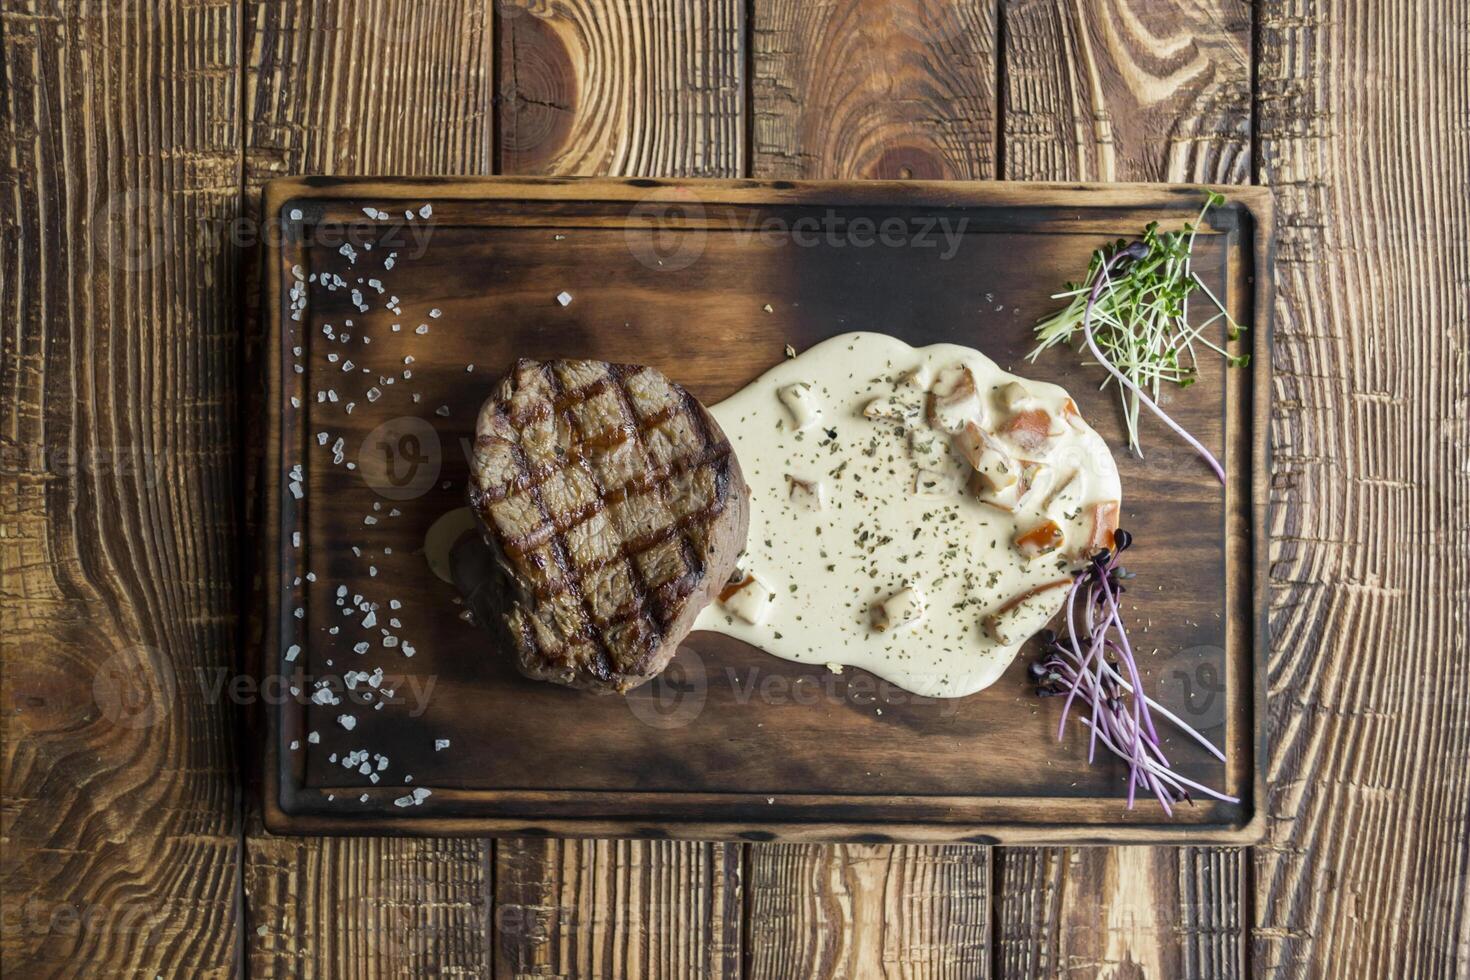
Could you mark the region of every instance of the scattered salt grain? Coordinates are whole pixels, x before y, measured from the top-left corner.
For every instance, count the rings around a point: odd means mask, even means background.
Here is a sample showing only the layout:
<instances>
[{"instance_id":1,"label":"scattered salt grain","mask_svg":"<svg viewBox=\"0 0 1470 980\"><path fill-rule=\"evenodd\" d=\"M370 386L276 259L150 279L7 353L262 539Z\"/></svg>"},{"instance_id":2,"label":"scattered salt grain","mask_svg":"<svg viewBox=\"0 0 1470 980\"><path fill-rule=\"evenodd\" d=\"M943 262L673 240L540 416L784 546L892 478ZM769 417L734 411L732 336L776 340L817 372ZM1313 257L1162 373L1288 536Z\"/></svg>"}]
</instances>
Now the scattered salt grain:
<instances>
[{"instance_id":1,"label":"scattered salt grain","mask_svg":"<svg viewBox=\"0 0 1470 980\"><path fill-rule=\"evenodd\" d=\"M563 291L556 296L556 298L559 304L564 307L569 306L573 298L571 294L567 291Z\"/></svg>"}]
</instances>

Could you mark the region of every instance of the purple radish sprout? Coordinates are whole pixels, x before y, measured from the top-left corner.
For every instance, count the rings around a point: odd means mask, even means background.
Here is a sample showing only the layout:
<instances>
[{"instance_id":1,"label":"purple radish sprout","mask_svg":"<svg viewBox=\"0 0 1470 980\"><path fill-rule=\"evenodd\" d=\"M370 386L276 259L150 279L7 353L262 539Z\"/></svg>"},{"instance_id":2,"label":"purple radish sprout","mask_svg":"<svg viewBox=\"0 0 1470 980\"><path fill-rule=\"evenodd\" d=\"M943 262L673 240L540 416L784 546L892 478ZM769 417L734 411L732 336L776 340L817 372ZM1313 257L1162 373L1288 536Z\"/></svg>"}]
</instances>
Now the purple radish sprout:
<instances>
[{"instance_id":1,"label":"purple radish sprout","mask_svg":"<svg viewBox=\"0 0 1470 980\"><path fill-rule=\"evenodd\" d=\"M1075 576L1064 607L1065 634L1046 633L1044 657L1031 665L1031 675L1041 696L1065 696L1056 738L1063 740L1067 719L1078 700L1090 709L1090 716L1077 719L1089 730L1089 764L1099 743L1129 765L1127 806L1133 810L1139 787L1153 794L1170 816L1174 802L1191 802L1190 789L1227 803L1240 801L1176 773L1165 756L1152 716L1155 711L1224 762L1223 753L1179 717L1145 695L1133 650L1125 631L1119 603L1127 573L1119 563L1120 554L1131 546L1132 536L1120 528L1114 532L1114 548L1097 552Z\"/></svg>"}]
</instances>

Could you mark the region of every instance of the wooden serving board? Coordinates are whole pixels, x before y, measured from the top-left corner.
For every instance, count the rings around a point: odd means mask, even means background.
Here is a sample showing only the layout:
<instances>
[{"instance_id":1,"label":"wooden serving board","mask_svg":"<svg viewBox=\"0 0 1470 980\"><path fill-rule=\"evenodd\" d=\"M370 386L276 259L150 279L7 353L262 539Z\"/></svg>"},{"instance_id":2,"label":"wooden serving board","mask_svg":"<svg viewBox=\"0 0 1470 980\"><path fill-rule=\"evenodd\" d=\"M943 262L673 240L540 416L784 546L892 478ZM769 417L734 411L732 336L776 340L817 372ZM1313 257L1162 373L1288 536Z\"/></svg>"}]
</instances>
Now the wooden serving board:
<instances>
[{"instance_id":1,"label":"wooden serving board","mask_svg":"<svg viewBox=\"0 0 1470 980\"><path fill-rule=\"evenodd\" d=\"M1227 487L1153 419L1142 423L1147 460L1126 453L1116 395L1098 389L1101 371L1062 349L1024 366L1034 320L1054 307L1048 294L1082 274L1092 249L1156 221L1171 227L1194 218L1204 197L1199 188L915 182L827 183L555 179L349 180L302 177L267 186L266 312L276 320L267 359L263 608L270 638L253 666L262 682L261 793L266 826L286 833L548 834L799 840L1033 842L1250 841L1259 837L1264 783L1265 522L1271 217L1266 193L1233 187L1196 244L1197 269L1243 325L1251 366L1229 371L1207 358L1199 385L1166 396L1170 411L1226 461ZM1127 612L1149 690L1226 750L1224 765L1175 735L1165 745L1181 772L1241 797L1238 806L1202 800L1167 819L1153 800L1125 809L1124 767L1107 755L1089 765L1080 725L1056 741L1059 702L1036 698L1026 676L1027 651L992 689L958 700L917 699L864 673L788 663L716 634L692 634L664 676L625 698L593 695L520 679L424 559L425 534L436 519L463 504L467 440L489 387L516 356L593 358L654 365L713 405L783 358L783 351L859 328L891 333L917 346L948 340L980 348L1004 367L1068 387L1086 418L1114 445L1124 484L1123 525L1135 534ZM344 670L385 675L352 731L337 722L345 708L307 700L321 680L346 699L374 689L342 690ZM342 588L379 605L370 628L338 607ZM341 761L361 749L378 781ZM414 787L431 791L420 803L403 805ZM385 626L401 643L383 646Z\"/></svg>"}]
</instances>

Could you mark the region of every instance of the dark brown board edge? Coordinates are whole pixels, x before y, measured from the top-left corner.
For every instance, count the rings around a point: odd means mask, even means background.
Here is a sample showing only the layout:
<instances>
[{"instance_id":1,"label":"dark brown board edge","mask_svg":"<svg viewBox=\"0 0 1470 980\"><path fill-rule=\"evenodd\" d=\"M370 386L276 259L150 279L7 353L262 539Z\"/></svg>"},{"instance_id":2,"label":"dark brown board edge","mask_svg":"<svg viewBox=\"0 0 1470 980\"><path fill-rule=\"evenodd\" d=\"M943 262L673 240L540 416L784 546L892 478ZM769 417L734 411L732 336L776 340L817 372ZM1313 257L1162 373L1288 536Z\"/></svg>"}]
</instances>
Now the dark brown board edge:
<instances>
[{"instance_id":1,"label":"dark brown board edge","mask_svg":"<svg viewBox=\"0 0 1470 980\"><path fill-rule=\"evenodd\" d=\"M1176 210L1184 197L1197 204L1201 191L1215 190L1250 224L1251 244L1245 251L1253 278L1251 321L1253 339L1249 424L1250 492L1250 617L1253 627L1249 759L1252 796L1242 802L1246 820L1228 825L1151 824L1110 827L1064 823L1011 824L774 822L756 824L666 820L653 827L646 821L583 819L525 819L356 816L346 829L339 818L287 812L282 806L285 773L279 770L279 712L267 708L258 768L261 811L266 831L279 834L517 837L545 837L867 843L932 843L1117 845L1122 844L1213 844L1241 846L1260 842L1265 832L1266 755L1266 659L1269 648L1267 539L1270 468L1270 361L1274 287L1274 205L1270 189L1239 186L962 181L830 181L485 177L395 178L289 177L267 182L263 194L262 221L272 222L291 199L396 198L640 201L679 189L700 189L703 200L724 203L835 203L964 207L1013 205ZM281 241L267 234L261 258L264 267L262 316L266 316L267 455L263 475L261 591L266 625L280 622L280 465L269 465L281 446L281 414L274 410L281 390ZM246 651L246 662L263 668L269 652L279 656L278 636L271 634L259 650Z\"/></svg>"}]
</instances>

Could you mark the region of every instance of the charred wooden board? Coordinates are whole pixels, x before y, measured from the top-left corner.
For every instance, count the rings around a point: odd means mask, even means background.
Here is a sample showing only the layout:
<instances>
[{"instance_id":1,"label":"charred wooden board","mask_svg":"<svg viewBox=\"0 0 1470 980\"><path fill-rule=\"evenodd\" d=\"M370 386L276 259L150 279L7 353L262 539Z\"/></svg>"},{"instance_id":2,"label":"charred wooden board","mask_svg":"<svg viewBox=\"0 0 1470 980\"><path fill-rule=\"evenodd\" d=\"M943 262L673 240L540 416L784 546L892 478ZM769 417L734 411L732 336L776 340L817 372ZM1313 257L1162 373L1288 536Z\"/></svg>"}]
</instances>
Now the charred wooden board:
<instances>
[{"instance_id":1,"label":"charred wooden board","mask_svg":"<svg viewBox=\"0 0 1470 980\"><path fill-rule=\"evenodd\" d=\"M1231 480L1225 488L1160 426L1145 422L1146 461L1118 454L1125 489L1124 524L1137 535L1129 610L1151 690L1227 750L1223 766L1177 737L1165 745L1184 773L1239 794L1241 805L1200 802L1167 822L1150 803L1127 812L1120 764L1088 765L1080 731L1054 741L1057 705L1033 697L1020 660L998 685L964 700L917 699L864 673L788 663L720 635L694 633L664 676L625 699L599 697L521 679L424 562L424 535L436 519L463 502L466 441L489 385L516 357L582 357L655 366L711 405L756 377L784 354L848 329L883 330L916 345L949 340L981 348L1003 366L1068 387L1091 422L1117 447L1122 433L1114 394L1095 390L1099 373L1064 351L1023 366L1033 320L1053 306L1048 294L1082 272L1092 249L1154 221L1175 225L1196 215L1202 193L1183 187L890 182L842 183L545 179L361 180L305 178L268 185L264 213L280 229L267 248L265 311L277 321L268 358L265 618L276 626L255 666L303 693L264 699L262 790L267 826L296 833L555 834L877 841L1247 841L1259 835L1263 748L1264 564L1270 209L1263 192L1235 188L1197 245L1199 271L1249 330L1250 369L1228 371L1206 362L1201 384L1171 398L1170 411L1225 459ZM379 668L387 676L351 731L337 723L343 706L310 702L314 683L325 681L343 698L342 673ZM337 605L342 588L380 606L370 627ZM342 761L362 750L377 780ZM399 646L383 648L380 631L393 619ZM398 805L415 787L432 791L418 803Z\"/></svg>"}]
</instances>

